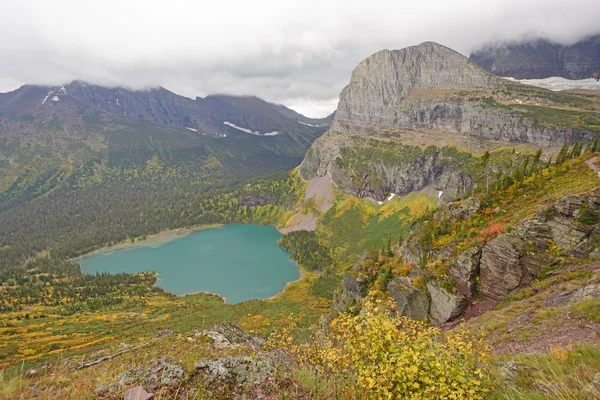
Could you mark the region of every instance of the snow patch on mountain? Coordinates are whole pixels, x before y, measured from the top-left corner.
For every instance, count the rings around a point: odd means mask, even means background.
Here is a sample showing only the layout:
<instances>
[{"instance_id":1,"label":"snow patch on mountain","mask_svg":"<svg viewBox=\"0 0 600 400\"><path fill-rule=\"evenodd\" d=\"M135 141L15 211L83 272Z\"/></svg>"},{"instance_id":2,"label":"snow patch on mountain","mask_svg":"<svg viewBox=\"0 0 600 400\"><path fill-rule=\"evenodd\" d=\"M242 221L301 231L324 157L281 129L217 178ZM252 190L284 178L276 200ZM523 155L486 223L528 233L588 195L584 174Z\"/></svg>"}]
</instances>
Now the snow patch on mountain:
<instances>
[{"instance_id":1,"label":"snow patch on mountain","mask_svg":"<svg viewBox=\"0 0 600 400\"><path fill-rule=\"evenodd\" d=\"M253 131L249 129L240 127L230 122L226 121L224 121L224 124L236 129L237 129L243 132L255 135L259 135L261 134L257 131Z\"/></svg>"},{"instance_id":2,"label":"snow patch on mountain","mask_svg":"<svg viewBox=\"0 0 600 400\"><path fill-rule=\"evenodd\" d=\"M306 126L313 127L318 127L321 125L317 124L311 124L300 121L296 121L299 123Z\"/></svg>"},{"instance_id":3,"label":"snow patch on mountain","mask_svg":"<svg viewBox=\"0 0 600 400\"><path fill-rule=\"evenodd\" d=\"M561 77L552 77L541 79L523 79L519 80L509 77L508 80L519 82L524 84L543 88L554 91L582 89L589 90L600 90L600 82L592 78L579 80L572 80Z\"/></svg>"}]
</instances>

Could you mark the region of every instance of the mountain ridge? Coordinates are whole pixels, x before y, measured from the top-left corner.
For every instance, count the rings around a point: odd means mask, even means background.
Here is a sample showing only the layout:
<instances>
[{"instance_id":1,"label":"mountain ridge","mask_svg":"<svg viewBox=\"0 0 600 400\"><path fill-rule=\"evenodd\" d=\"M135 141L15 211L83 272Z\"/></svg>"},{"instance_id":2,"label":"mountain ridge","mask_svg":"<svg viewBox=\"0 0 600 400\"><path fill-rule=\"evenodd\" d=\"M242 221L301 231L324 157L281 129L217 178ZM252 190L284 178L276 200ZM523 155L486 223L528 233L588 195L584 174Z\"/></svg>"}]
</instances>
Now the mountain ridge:
<instances>
[{"instance_id":1,"label":"mountain ridge","mask_svg":"<svg viewBox=\"0 0 600 400\"><path fill-rule=\"evenodd\" d=\"M295 130L301 128L293 125L308 121L316 121L318 127L328 126L331 116L326 118L308 118L294 111L289 112L287 107L270 103L255 96L209 95L204 98L198 97L194 99L179 95L162 87L134 91L121 87L109 88L76 80L67 85L53 86L24 85L14 91L0 94L0 116L22 115L35 111L48 103L59 102L61 98L70 97L114 115L133 117L168 125L174 125L194 130L201 134L216 137L223 137L230 130L225 122L262 134L279 130Z\"/></svg>"},{"instance_id":2,"label":"mountain ridge","mask_svg":"<svg viewBox=\"0 0 600 400\"><path fill-rule=\"evenodd\" d=\"M480 49L471 53L470 58L487 70L498 75L520 79L539 79L551 77L563 77L569 79L583 79L595 77L597 79L600 72L600 35L592 35L569 45L564 45L545 39L540 39L521 42L502 42L485 45Z\"/></svg>"}]
</instances>

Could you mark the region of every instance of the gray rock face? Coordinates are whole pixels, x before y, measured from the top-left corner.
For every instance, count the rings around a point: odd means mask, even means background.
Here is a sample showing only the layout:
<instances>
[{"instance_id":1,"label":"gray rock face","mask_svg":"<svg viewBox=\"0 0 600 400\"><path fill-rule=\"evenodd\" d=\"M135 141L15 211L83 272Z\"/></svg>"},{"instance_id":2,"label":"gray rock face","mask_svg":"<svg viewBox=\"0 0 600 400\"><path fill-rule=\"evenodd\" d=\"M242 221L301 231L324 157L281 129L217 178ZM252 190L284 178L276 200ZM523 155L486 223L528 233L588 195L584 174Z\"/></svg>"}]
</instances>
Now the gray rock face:
<instances>
[{"instance_id":1,"label":"gray rock face","mask_svg":"<svg viewBox=\"0 0 600 400\"><path fill-rule=\"evenodd\" d=\"M453 50L435 43L429 42L399 50L383 50L363 60L353 72L350 83L341 93L338 109L330 130L313 144L301 166L300 173L306 180L316 176L329 176L338 187L360 197L368 196L381 201L392 192L401 195L430 186L443 192L442 201L450 201L473 187L472 176L461 172L460 166L441 158L439 151L408 159L390 160L390 158L364 160L359 171L348 171L341 167L345 159L344 150L364 146L377 146L369 143L360 143L356 138L374 137L395 139L401 144L406 133L417 130L429 132L446 132L461 135L470 140L505 142L561 143L565 140L573 141L592 136L591 132L546 125L526 118L523 112L506 107L497 107L483 100L490 90L502 89L511 85L519 85L493 75Z\"/></svg>"},{"instance_id":2,"label":"gray rock face","mask_svg":"<svg viewBox=\"0 0 600 400\"><path fill-rule=\"evenodd\" d=\"M470 58L492 73L502 76L513 77L519 79L538 79L557 76L569 79L583 79L592 78L594 73L600 72L600 36L594 36L566 46L546 40L539 40L522 43L501 43L486 47L471 54Z\"/></svg>"},{"instance_id":3,"label":"gray rock face","mask_svg":"<svg viewBox=\"0 0 600 400\"><path fill-rule=\"evenodd\" d=\"M384 50L376 53L362 61L353 72L349 85L341 93L337 112L331 130L340 131L362 127L405 125L410 126L425 125L429 126L438 125L444 126L457 131L456 121L461 120L461 108L448 104L431 102L427 107L431 112L426 111L422 104L407 104L410 95L417 89L447 89L496 88L503 85L504 81L490 74L458 53L444 46L431 42L428 42L395 51Z\"/></svg>"},{"instance_id":4,"label":"gray rock face","mask_svg":"<svg viewBox=\"0 0 600 400\"><path fill-rule=\"evenodd\" d=\"M261 381L279 369L288 369L295 363L288 353L281 349L277 349L268 353L251 356L242 355L208 360L200 360L195 363L195 367L197 371L204 374L204 379L207 384L213 384L224 383L232 385L239 384L250 384Z\"/></svg>"},{"instance_id":5,"label":"gray rock face","mask_svg":"<svg viewBox=\"0 0 600 400\"><path fill-rule=\"evenodd\" d=\"M475 293L476 278L479 273L479 268L481 253L481 249L477 247L473 247L460 254L453 263L450 269L450 274L454 279L458 292L465 296L469 300Z\"/></svg>"},{"instance_id":6,"label":"gray rock face","mask_svg":"<svg viewBox=\"0 0 600 400\"><path fill-rule=\"evenodd\" d=\"M439 325L443 324L456 318L463 313L467 305L466 297L452 293L433 282L429 282L427 285L427 289L430 297L430 309L429 311L433 322Z\"/></svg>"},{"instance_id":7,"label":"gray rock face","mask_svg":"<svg viewBox=\"0 0 600 400\"><path fill-rule=\"evenodd\" d=\"M164 386L169 386L175 384L184 378L184 371L181 365L173 360L165 359L160 359L146 370L146 373L143 380L143 386L147 389L151 391Z\"/></svg>"},{"instance_id":8,"label":"gray rock face","mask_svg":"<svg viewBox=\"0 0 600 400\"><path fill-rule=\"evenodd\" d=\"M152 391L158 388L175 384L184 378L184 371L181 365L175 361L168 359L160 359L147 368L139 368L134 370L130 370L122 373L117 376L117 383L118 387L124 387L133 384L141 384L147 390Z\"/></svg>"},{"instance_id":9,"label":"gray rock face","mask_svg":"<svg viewBox=\"0 0 600 400\"><path fill-rule=\"evenodd\" d=\"M359 304L364 297L366 296L368 287L368 278L363 276L356 278L346 273L342 277L342 290L341 294L335 294L333 309L338 312L345 312L348 305Z\"/></svg>"},{"instance_id":10,"label":"gray rock face","mask_svg":"<svg viewBox=\"0 0 600 400\"><path fill-rule=\"evenodd\" d=\"M584 196L566 196L558 201L553 205L535 214L532 219L523 223L513 231L499 236L489 242L483 247L480 262L480 275L483 295L494 300L500 300L515 289L531 282L538 274L542 266L551 265L558 260L553 260L551 255L545 254L545 250L549 247L550 240L558 246L564 254L572 254L581 255L588 254L593 248L592 232L595 232L595 227L578 222L581 210L584 206L595 212L598 206L598 191L589 193Z\"/></svg>"},{"instance_id":11,"label":"gray rock face","mask_svg":"<svg viewBox=\"0 0 600 400\"><path fill-rule=\"evenodd\" d=\"M498 236L483 246L480 263L480 275L482 286L482 294L486 297L496 300L500 300L513 290L532 281L539 272L543 264L544 251L549 247L548 240L552 239L551 232L547 225L538 220L533 220L524 223L512 232Z\"/></svg>"},{"instance_id":12,"label":"gray rock face","mask_svg":"<svg viewBox=\"0 0 600 400\"><path fill-rule=\"evenodd\" d=\"M593 299L600 299L600 284L591 284L581 288L574 292L570 300L570 303L573 304L583 301Z\"/></svg>"},{"instance_id":13,"label":"gray rock face","mask_svg":"<svg viewBox=\"0 0 600 400\"><path fill-rule=\"evenodd\" d=\"M265 338L260 335L249 333L245 333L239 325L226 321L214 326L212 329L203 331L204 335L211 337L214 341L214 346L219 348L236 347L247 347L255 349L260 349L265 342Z\"/></svg>"},{"instance_id":14,"label":"gray rock face","mask_svg":"<svg viewBox=\"0 0 600 400\"><path fill-rule=\"evenodd\" d=\"M425 320L428 318L429 310L429 299L427 295L411 284L408 278L399 277L389 283L387 288L396 305L395 308L397 312L414 320Z\"/></svg>"}]
</instances>

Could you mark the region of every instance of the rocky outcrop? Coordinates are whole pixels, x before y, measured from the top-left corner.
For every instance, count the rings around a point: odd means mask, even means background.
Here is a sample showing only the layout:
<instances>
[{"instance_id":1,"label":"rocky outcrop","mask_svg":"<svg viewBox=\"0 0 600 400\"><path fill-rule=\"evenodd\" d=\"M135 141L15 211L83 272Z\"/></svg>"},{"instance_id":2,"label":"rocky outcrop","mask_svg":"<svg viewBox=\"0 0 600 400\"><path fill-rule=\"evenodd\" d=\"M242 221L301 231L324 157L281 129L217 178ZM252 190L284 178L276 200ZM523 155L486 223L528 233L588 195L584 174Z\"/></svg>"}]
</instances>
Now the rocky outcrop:
<instances>
[{"instance_id":1,"label":"rocky outcrop","mask_svg":"<svg viewBox=\"0 0 600 400\"><path fill-rule=\"evenodd\" d=\"M463 313L467 305L466 298L460 294L456 294L446 289L434 282L428 282L427 288L430 298L430 319L436 324L440 325L455 319Z\"/></svg>"},{"instance_id":2,"label":"rocky outcrop","mask_svg":"<svg viewBox=\"0 0 600 400\"><path fill-rule=\"evenodd\" d=\"M600 219L600 193L595 191L582 196L566 196L535 214L531 219L524 222L511 232L502 234L485 244L482 250L479 268L483 295L489 299L500 300L514 290L530 283L539 273L542 266L550 266L557 262L556 255L546 252L551 244L557 245L563 255L571 255L582 256L590 253L594 247L593 235L596 231L597 219Z\"/></svg>"},{"instance_id":3,"label":"rocky outcrop","mask_svg":"<svg viewBox=\"0 0 600 400\"><path fill-rule=\"evenodd\" d=\"M590 284L575 291L570 299L570 303L573 304L584 301L592 299L600 299L600 284Z\"/></svg>"},{"instance_id":4,"label":"rocky outcrop","mask_svg":"<svg viewBox=\"0 0 600 400\"><path fill-rule=\"evenodd\" d=\"M490 141L512 143L554 144L591 137L593 132L545 124L543 119L529 119L523 110L497 103L492 93L509 92L520 85L492 75L457 52L436 43L428 42L394 51L383 50L363 60L354 71L349 84L341 93L338 109L329 131L315 142L307 154L300 168L300 173L307 181L315 176L328 176L340 189L361 197L369 197L381 201L391 193L401 195L430 186L442 192L442 202L450 201L473 187L473 171L465 171L456 153L443 156L439 149L433 150L441 141L435 138L435 132L445 132L464 138L465 143ZM405 138L410 141L415 130L423 133L423 142L434 145L419 155L407 149L399 149ZM398 147L380 155L381 148L396 142ZM355 149L371 149L358 157Z\"/></svg>"},{"instance_id":5,"label":"rocky outcrop","mask_svg":"<svg viewBox=\"0 0 600 400\"><path fill-rule=\"evenodd\" d=\"M260 335L244 332L241 326L227 321L215 325L212 329L204 330L203 334L213 339L213 345L217 348L247 347L258 350L265 344L265 338Z\"/></svg>"},{"instance_id":6,"label":"rocky outcrop","mask_svg":"<svg viewBox=\"0 0 600 400\"><path fill-rule=\"evenodd\" d=\"M120 389L135 384L139 386L132 388L126 392L125 398L137 399L132 395L138 395L142 398L148 399L152 398L152 392L160 388L174 386L183 380L185 376L184 368L178 362L168 359L160 359L149 366L126 371L117 375L117 381L112 383L100 385L93 392L98 396L112 395Z\"/></svg>"},{"instance_id":7,"label":"rocky outcrop","mask_svg":"<svg viewBox=\"0 0 600 400\"><path fill-rule=\"evenodd\" d=\"M429 299L426 293L421 291L413 285L408 278L400 277L390 282L387 288L391 298L395 303L395 310L400 314L415 320L427 320L429 311Z\"/></svg>"},{"instance_id":8,"label":"rocky outcrop","mask_svg":"<svg viewBox=\"0 0 600 400\"><path fill-rule=\"evenodd\" d=\"M512 291L531 282L537 275L544 264L545 252L549 245L548 241L552 238L550 227L539 220L535 220L526 222L512 232L498 236L486 244L482 250L480 264L480 277L482 285L482 294L486 297L495 300L501 300Z\"/></svg>"},{"instance_id":9,"label":"rocky outcrop","mask_svg":"<svg viewBox=\"0 0 600 400\"><path fill-rule=\"evenodd\" d=\"M477 63L487 70L497 75L522 79L538 79L550 77L563 77L569 79L587 79L600 72L600 36L594 36L569 45L563 45L546 40L538 40L526 42L504 43L498 43L486 46L482 49L472 53L470 59Z\"/></svg>"},{"instance_id":10,"label":"rocky outcrop","mask_svg":"<svg viewBox=\"0 0 600 400\"><path fill-rule=\"evenodd\" d=\"M337 312L345 312L350 307L361 303L362 299L367 295L369 281L367 277L361 275L356 278L346 272L342 277L341 293L334 293L334 299L333 310Z\"/></svg>"},{"instance_id":11,"label":"rocky outcrop","mask_svg":"<svg viewBox=\"0 0 600 400\"><path fill-rule=\"evenodd\" d=\"M468 299L471 299L475 293L476 287L476 279L479 274L479 268L481 253L481 249L478 247L472 247L459 255L453 262L449 272L453 278L456 286L457 291Z\"/></svg>"},{"instance_id":12,"label":"rocky outcrop","mask_svg":"<svg viewBox=\"0 0 600 400\"><path fill-rule=\"evenodd\" d=\"M197 361L195 364L196 371L202 374L207 385L222 384L234 385L241 384L250 384L262 381L267 377L279 370L288 370L296 363L288 353L281 349L277 349L268 353L253 355L244 355Z\"/></svg>"}]
</instances>

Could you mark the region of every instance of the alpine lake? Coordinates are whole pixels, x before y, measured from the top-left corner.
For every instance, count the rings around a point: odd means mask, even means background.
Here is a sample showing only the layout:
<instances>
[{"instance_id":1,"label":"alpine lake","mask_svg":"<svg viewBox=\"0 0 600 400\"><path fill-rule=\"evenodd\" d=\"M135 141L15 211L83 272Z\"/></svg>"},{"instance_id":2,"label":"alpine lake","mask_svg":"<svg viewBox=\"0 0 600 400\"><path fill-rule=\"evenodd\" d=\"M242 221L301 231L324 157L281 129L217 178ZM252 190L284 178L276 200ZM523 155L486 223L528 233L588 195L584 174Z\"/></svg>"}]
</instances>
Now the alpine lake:
<instances>
[{"instance_id":1,"label":"alpine lake","mask_svg":"<svg viewBox=\"0 0 600 400\"><path fill-rule=\"evenodd\" d=\"M216 293L225 298L227 303L233 304L252 299L266 299L280 293L287 283L299 279L299 270L295 262L289 258L290 254L278 246L277 241L282 237L281 233L271 226L244 224L234 224L197 230L170 232L131 245L119 246L90 254L75 260L81 267L83 273L88 274L107 272L113 274L153 271L158 274L157 286L169 292L180 295L201 292Z\"/></svg>"}]
</instances>

